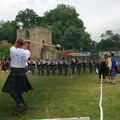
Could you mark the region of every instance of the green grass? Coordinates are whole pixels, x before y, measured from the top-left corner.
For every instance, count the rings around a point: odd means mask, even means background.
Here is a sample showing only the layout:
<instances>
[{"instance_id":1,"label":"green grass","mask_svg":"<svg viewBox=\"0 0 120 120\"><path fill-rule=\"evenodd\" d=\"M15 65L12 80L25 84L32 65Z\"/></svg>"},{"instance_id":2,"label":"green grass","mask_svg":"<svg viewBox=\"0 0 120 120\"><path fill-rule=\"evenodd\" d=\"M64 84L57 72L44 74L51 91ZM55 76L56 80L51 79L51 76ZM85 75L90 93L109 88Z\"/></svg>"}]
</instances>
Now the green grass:
<instances>
[{"instance_id":1,"label":"green grass","mask_svg":"<svg viewBox=\"0 0 120 120\"><path fill-rule=\"evenodd\" d=\"M85 74L70 76L63 76L65 75L60 76L56 75L46 76L42 76L34 75L36 76L28 75L30 81L34 88L33 91L24 94L25 101L27 102L30 107L29 111L25 115L16 117L14 117L10 115L11 111L15 108L15 104L11 97L8 94L0 92L0 120L24 120L31 119L50 118L54 118L71 117L75 117L90 116L91 120L99 120L99 103L100 85L98 82L98 75L96 74L91 74L87 73ZM108 83L104 83L103 88L103 102L104 116L104 120L120 120L120 78L118 74L117 78L118 80L116 85L113 85ZM8 75L8 73L1 73L0 71L0 87L2 90L2 87Z\"/></svg>"}]
</instances>

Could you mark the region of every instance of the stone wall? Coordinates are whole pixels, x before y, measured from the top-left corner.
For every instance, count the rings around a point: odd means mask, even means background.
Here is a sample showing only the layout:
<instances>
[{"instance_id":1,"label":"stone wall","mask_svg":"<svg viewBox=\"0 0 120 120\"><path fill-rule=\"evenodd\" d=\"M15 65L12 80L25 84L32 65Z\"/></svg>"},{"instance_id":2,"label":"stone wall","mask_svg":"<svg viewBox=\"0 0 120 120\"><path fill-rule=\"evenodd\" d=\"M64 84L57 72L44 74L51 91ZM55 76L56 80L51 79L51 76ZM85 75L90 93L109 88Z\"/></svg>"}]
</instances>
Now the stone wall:
<instances>
[{"instance_id":1,"label":"stone wall","mask_svg":"<svg viewBox=\"0 0 120 120\"><path fill-rule=\"evenodd\" d=\"M33 42L39 43L43 44L41 43L48 44L52 44L52 33L51 29L50 29L43 27L33 27L35 28L25 29L21 29L17 30L17 38L28 39L29 39ZM36 44L31 44L31 57L34 58L40 58L44 59L47 58L56 59L58 53L57 52L55 48L54 47L50 47Z\"/></svg>"}]
</instances>

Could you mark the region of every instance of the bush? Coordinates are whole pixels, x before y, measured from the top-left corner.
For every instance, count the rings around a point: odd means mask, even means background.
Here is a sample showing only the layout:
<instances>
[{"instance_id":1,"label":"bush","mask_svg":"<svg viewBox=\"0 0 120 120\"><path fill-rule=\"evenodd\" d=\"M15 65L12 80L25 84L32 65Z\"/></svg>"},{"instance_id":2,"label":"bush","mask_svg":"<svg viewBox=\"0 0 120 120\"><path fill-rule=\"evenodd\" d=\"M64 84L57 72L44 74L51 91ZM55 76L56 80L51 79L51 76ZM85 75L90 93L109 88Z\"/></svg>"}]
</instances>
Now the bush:
<instances>
[{"instance_id":1,"label":"bush","mask_svg":"<svg viewBox=\"0 0 120 120\"><path fill-rule=\"evenodd\" d=\"M0 59L5 59L3 58L9 59L10 57L10 52L9 52L11 45L10 43L1 43L0 46Z\"/></svg>"}]
</instances>

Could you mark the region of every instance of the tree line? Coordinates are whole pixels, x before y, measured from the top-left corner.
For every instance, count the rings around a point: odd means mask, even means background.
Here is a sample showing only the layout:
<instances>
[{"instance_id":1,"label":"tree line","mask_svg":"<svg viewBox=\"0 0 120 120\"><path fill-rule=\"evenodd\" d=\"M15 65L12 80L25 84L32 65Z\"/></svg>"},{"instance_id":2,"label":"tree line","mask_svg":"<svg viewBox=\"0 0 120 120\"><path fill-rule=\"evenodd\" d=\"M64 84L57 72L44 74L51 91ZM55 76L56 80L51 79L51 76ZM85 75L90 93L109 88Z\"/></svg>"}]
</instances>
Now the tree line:
<instances>
[{"instance_id":1,"label":"tree line","mask_svg":"<svg viewBox=\"0 0 120 120\"><path fill-rule=\"evenodd\" d=\"M86 28L83 21L82 20L74 7L69 5L59 4L58 4L56 8L45 12L43 16L39 16L35 11L31 9L21 10L18 12L15 18L15 20L11 21L0 21L0 40L8 40L9 43L14 43L14 42L16 38L16 32L21 26L24 28L31 28L37 26L41 26L51 28L52 32L52 40L53 44L59 44L65 49L83 51L92 51L97 50L101 51L108 50L119 50L120 46L120 36L119 34L115 34L111 31L113 30L108 30L104 33L101 35L101 39L100 42L96 42L96 41L91 39L91 35L86 31Z\"/></svg>"}]
</instances>

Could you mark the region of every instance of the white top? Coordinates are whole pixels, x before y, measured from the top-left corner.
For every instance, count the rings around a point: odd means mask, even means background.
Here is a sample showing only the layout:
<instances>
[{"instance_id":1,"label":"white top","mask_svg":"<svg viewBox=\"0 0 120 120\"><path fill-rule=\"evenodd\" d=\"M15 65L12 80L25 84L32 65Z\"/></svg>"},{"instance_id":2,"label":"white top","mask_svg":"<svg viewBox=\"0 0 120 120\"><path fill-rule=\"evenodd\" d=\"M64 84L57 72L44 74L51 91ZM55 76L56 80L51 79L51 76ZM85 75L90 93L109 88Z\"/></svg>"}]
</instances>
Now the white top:
<instances>
[{"instance_id":1,"label":"white top","mask_svg":"<svg viewBox=\"0 0 120 120\"><path fill-rule=\"evenodd\" d=\"M112 63L111 58L108 58L108 66L110 70L112 66Z\"/></svg>"},{"instance_id":2,"label":"white top","mask_svg":"<svg viewBox=\"0 0 120 120\"><path fill-rule=\"evenodd\" d=\"M27 61L30 56L30 51L29 50L25 50L22 48L17 48L14 46L10 48L10 52L11 64L10 63L12 69L13 68L25 68L27 64Z\"/></svg>"}]
</instances>

